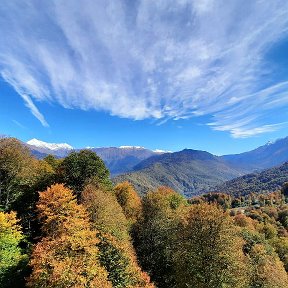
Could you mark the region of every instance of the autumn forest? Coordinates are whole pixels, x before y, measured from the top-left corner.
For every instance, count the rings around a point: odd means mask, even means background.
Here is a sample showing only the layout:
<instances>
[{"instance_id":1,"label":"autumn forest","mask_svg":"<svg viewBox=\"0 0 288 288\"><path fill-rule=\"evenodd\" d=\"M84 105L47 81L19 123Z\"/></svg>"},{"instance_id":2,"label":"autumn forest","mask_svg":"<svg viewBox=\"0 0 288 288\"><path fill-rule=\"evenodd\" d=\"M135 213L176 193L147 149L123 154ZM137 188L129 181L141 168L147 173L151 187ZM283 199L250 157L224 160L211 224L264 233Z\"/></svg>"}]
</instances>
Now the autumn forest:
<instances>
[{"instance_id":1,"label":"autumn forest","mask_svg":"<svg viewBox=\"0 0 288 288\"><path fill-rule=\"evenodd\" d=\"M38 288L55 287L59 288L74 287L103 287L130 288L135 287L184 288L188 287L205 288L288 288L288 183L284 184L281 190L267 194L251 191L243 196L230 193L209 193L187 199L168 187L158 187L141 196L128 181L113 185L110 179L110 174L104 163L97 154L89 150L71 152L66 158L58 159L50 155L41 160L32 156L28 148L15 138L0 138L0 287L32 287Z\"/></svg>"}]
</instances>

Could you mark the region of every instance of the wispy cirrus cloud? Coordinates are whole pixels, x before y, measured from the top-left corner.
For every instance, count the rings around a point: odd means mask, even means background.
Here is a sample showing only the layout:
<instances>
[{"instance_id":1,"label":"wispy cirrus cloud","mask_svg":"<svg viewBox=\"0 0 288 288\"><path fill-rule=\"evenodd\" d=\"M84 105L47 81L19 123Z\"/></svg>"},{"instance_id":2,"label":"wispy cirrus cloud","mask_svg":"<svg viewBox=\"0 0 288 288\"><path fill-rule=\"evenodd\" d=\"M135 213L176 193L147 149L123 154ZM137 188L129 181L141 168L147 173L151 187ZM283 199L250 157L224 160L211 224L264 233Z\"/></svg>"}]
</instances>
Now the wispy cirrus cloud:
<instances>
[{"instance_id":1,"label":"wispy cirrus cloud","mask_svg":"<svg viewBox=\"0 0 288 288\"><path fill-rule=\"evenodd\" d=\"M28 128L16 120L14 119L11 121L19 127L23 129L27 129Z\"/></svg>"},{"instance_id":2,"label":"wispy cirrus cloud","mask_svg":"<svg viewBox=\"0 0 288 288\"><path fill-rule=\"evenodd\" d=\"M192 1L181 0L145 1L96 1L92 0L74 1L29 1L12 0L0 6L0 32L3 36L0 45L0 69L2 77L15 88L35 117L45 126L49 125L36 106L38 101L56 102L66 108L91 109L107 111L113 115L134 119L156 118L160 123L164 119L177 119L207 115L212 120L208 123L214 130L229 131L233 137L246 137L279 129L286 125L288 95L287 90L288 80L278 80L271 77L274 71L266 58L267 52L276 44L287 36L288 22L288 3L279 0L269 1L214 0ZM282 118L279 114L279 109L283 114ZM277 117L272 116L277 110Z\"/></svg>"}]
</instances>

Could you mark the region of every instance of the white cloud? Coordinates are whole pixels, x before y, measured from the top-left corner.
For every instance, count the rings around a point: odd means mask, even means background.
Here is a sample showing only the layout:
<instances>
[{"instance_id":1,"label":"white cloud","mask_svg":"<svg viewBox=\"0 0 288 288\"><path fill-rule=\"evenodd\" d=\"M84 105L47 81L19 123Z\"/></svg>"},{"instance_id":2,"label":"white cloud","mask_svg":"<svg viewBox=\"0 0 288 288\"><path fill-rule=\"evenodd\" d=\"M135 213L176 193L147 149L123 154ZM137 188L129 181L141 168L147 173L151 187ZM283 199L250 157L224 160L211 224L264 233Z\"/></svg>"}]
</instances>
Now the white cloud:
<instances>
[{"instance_id":1,"label":"white cloud","mask_svg":"<svg viewBox=\"0 0 288 288\"><path fill-rule=\"evenodd\" d=\"M39 120L44 127L49 127L49 125L46 121L44 117L35 105L29 96L24 94L21 94L21 96L25 102L26 107L28 107L33 115Z\"/></svg>"},{"instance_id":2,"label":"white cloud","mask_svg":"<svg viewBox=\"0 0 288 288\"><path fill-rule=\"evenodd\" d=\"M181 80L179 81L184 81L186 82L191 81L195 78L196 78L200 77L202 73L200 69L197 67L190 67L188 68L177 75L177 79Z\"/></svg>"},{"instance_id":3,"label":"white cloud","mask_svg":"<svg viewBox=\"0 0 288 288\"><path fill-rule=\"evenodd\" d=\"M232 129L230 130L233 138L245 138L265 133L274 131L278 129L283 128L288 126L288 122L284 122L284 123L273 124L269 125L264 125L261 127L257 127L249 129L251 130L247 130L243 131L242 129L235 128L237 129Z\"/></svg>"},{"instance_id":4,"label":"white cloud","mask_svg":"<svg viewBox=\"0 0 288 288\"><path fill-rule=\"evenodd\" d=\"M283 110L284 119L288 100L287 83L283 78L281 83L272 77L274 71L265 58L267 51L287 35L288 19L288 3L279 0L271 1L230 1L196 0L130 1L58 0L41 2L34 0L11 0L0 6L0 32L3 36L0 43L0 71L2 76L21 96L33 114L45 126L49 125L34 103L41 102L58 103L66 108L91 109L108 111L112 115L134 119L156 118L162 121L207 115L213 120L210 124L212 129L230 132L233 137L246 137L282 128L283 119L279 116L272 118L274 111Z\"/></svg>"},{"instance_id":5,"label":"white cloud","mask_svg":"<svg viewBox=\"0 0 288 288\"><path fill-rule=\"evenodd\" d=\"M27 95L25 91L30 91L31 95L35 96L39 95L41 97L42 94L37 94L40 93L36 83L34 83L33 79L30 79L29 74L27 76L23 74L23 78L19 78L21 82L27 85L23 87L18 84L16 76L14 77L10 75L4 71L3 70L1 74L2 78L12 85L16 91L22 98L24 101L26 107L30 109L31 113L39 120L44 127L49 127L49 125L42 114L35 105L29 95Z\"/></svg>"}]
</instances>

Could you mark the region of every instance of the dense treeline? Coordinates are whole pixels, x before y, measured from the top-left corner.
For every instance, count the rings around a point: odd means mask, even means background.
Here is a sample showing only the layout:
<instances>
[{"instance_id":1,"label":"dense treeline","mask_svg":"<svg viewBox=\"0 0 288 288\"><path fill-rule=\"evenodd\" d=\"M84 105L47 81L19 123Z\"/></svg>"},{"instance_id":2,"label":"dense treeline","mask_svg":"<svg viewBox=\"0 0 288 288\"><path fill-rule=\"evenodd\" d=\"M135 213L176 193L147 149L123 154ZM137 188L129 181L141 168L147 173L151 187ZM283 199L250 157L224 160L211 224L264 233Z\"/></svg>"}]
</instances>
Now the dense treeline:
<instances>
[{"instance_id":1,"label":"dense treeline","mask_svg":"<svg viewBox=\"0 0 288 288\"><path fill-rule=\"evenodd\" d=\"M267 195L250 194L244 197L233 197L226 194L212 193L193 198L188 200L169 188L161 187L149 192L141 198L127 181L113 186L109 177L109 172L100 158L93 152L86 150L73 152L64 159L59 159L49 156L42 160L36 160L30 154L28 149L15 139L3 138L0 143L0 287L115 287L119 288L146 287L184 287L214 288L225 287L288 287L287 271L288 267L288 184L280 191Z\"/></svg>"}]
</instances>

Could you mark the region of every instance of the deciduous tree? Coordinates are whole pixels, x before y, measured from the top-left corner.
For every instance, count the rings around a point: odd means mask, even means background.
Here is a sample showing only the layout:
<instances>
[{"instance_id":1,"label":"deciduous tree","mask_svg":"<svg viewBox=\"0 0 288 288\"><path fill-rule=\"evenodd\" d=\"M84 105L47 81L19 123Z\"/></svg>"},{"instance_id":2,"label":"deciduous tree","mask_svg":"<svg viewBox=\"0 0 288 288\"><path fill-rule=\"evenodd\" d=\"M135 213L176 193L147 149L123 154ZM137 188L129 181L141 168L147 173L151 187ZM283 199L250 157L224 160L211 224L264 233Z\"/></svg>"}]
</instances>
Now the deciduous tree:
<instances>
[{"instance_id":1,"label":"deciduous tree","mask_svg":"<svg viewBox=\"0 0 288 288\"><path fill-rule=\"evenodd\" d=\"M277 253L281 261L283 262L286 272L288 272L288 237L277 237L279 238L272 239L270 242L273 247Z\"/></svg>"},{"instance_id":2,"label":"deciduous tree","mask_svg":"<svg viewBox=\"0 0 288 288\"><path fill-rule=\"evenodd\" d=\"M14 212L8 213L0 212L0 286L4 288L5 287L18 287L17 279L21 270L20 266L24 266L27 260L27 256L23 253L21 248L18 246L24 237L21 231L21 227L18 225L18 221Z\"/></svg>"},{"instance_id":3,"label":"deciduous tree","mask_svg":"<svg viewBox=\"0 0 288 288\"><path fill-rule=\"evenodd\" d=\"M101 264L105 267L108 272L108 279L112 282L113 286L118 288L131 287L155 287L150 283L148 275L141 271L140 267L138 266L136 256L130 239L128 222L121 207L118 203L114 194L110 191L102 190L92 185L87 185L84 190L81 197L82 202L87 209L89 213L93 228L98 232L98 237L100 240L97 245L100 253L99 257Z\"/></svg>"},{"instance_id":4,"label":"deciduous tree","mask_svg":"<svg viewBox=\"0 0 288 288\"><path fill-rule=\"evenodd\" d=\"M31 164L32 158L28 149L28 148L23 146L20 141L14 138L1 138L0 141L0 209L2 206L6 212L11 208L11 204L21 195L23 185L27 184L33 175L30 170L31 170Z\"/></svg>"},{"instance_id":5,"label":"deciduous tree","mask_svg":"<svg viewBox=\"0 0 288 288\"><path fill-rule=\"evenodd\" d=\"M35 245L30 262L33 271L28 282L28 287L53 287L57 288L76 287L113 287L107 279L107 271L99 264L99 251L97 247L99 240L96 236L96 231L92 231L88 220L89 216L82 205L77 204L75 197L72 195L72 191L59 184L52 186L45 191L40 193L40 197L37 206L39 217L43 224L42 229L44 236L39 243Z\"/></svg>"},{"instance_id":6,"label":"deciduous tree","mask_svg":"<svg viewBox=\"0 0 288 288\"><path fill-rule=\"evenodd\" d=\"M101 158L96 155L96 153L90 150L82 150L79 152L73 152L68 155L59 166L58 171L59 182L63 182L69 186L78 196L88 182L94 180L92 181L100 186L109 189L113 188L111 182L109 178L110 173L109 172Z\"/></svg>"},{"instance_id":7,"label":"deciduous tree","mask_svg":"<svg viewBox=\"0 0 288 288\"><path fill-rule=\"evenodd\" d=\"M221 209L215 205L203 203L202 204L192 205L185 216L183 218L177 234L178 235L176 252L174 255L176 274L176 287L194 287L203 288L236 287L243 288L248 286L249 278L246 269L248 262L242 251L243 242L241 238L237 236L237 231L230 216Z\"/></svg>"},{"instance_id":8,"label":"deciduous tree","mask_svg":"<svg viewBox=\"0 0 288 288\"><path fill-rule=\"evenodd\" d=\"M133 236L138 258L145 272L146 270L157 287L175 287L175 275L173 259L173 255L175 251L175 237L181 214L186 204L186 200L180 195L171 189L165 187L161 187L154 192L150 192L143 197L143 212L142 217L136 224L133 232Z\"/></svg>"},{"instance_id":9,"label":"deciduous tree","mask_svg":"<svg viewBox=\"0 0 288 288\"><path fill-rule=\"evenodd\" d=\"M271 247L261 244L257 244L253 246L249 255L253 270L252 275L250 286L260 288L284 288L288 287L288 277L283 265L278 256Z\"/></svg>"},{"instance_id":10,"label":"deciduous tree","mask_svg":"<svg viewBox=\"0 0 288 288\"><path fill-rule=\"evenodd\" d=\"M133 223L140 217L142 206L140 197L134 189L132 185L127 181L117 184L114 189L116 197L118 202L121 206L126 217L131 223Z\"/></svg>"}]
</instances>

